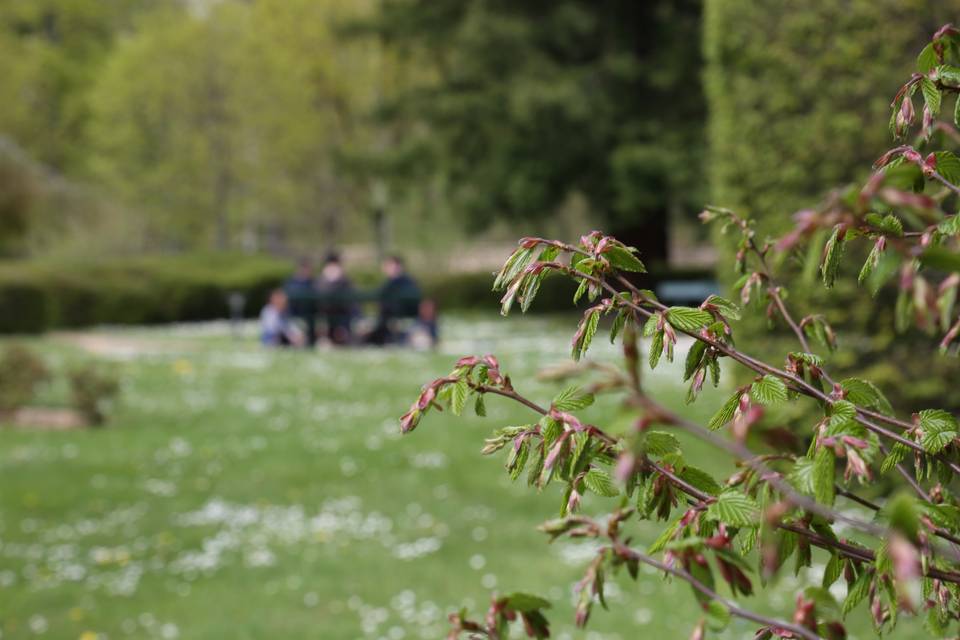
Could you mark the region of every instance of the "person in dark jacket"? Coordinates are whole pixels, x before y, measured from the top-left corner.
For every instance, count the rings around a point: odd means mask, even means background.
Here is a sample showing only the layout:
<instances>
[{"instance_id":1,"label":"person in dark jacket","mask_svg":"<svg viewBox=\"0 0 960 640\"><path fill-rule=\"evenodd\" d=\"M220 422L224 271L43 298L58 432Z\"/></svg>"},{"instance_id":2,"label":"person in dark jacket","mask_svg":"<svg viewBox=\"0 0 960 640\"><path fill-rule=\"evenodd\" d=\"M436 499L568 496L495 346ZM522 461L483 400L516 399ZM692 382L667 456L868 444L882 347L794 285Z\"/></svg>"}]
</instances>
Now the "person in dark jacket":
<instances>
[{"instance_id":1,"label":"person in dark jacket","mask_svg":"<svg viewBox=\"0 0 960 640\"><path fill-rule=\"evenodd\" d=\"M345 272L339 254L332 252L327 255L316 285L319 302L318 308L325 320L327 337L334 345L345 345L351 343L353 339L352 325L354 318L358 315L357 296L353 284Z\"/></svg>"},{"instance_id":2,"label":"person in dark jacket","mask_svg":"<svg viewBox=\"0 0 960 640\"><path fill-rule=\"evenodd\" d=\"M305 325L305 342L307 346L314 346L317 338L316 329L316 301L315 280L312 263L309 258L301 258L298 262L295 272L285 283L284 290L289 300L289 309L292 316L297 318Z\"/></svg>"},{"instance_id":3,"label":"person in dark jacket","mask_svg":"<svg viewBox=\"0 0 960 640\"><path fill-rule=\"evenodd\" d=\"M421 296L420 286L406 271L403 260L397 256L390 256L383 262L382 269L386 279L375 296L379 304L379 313L375 327L367 339L369 343L382 345L395 342L402 338L395 326L397 320L403 318L418 318Z\"/></svg>"}]
</instances>

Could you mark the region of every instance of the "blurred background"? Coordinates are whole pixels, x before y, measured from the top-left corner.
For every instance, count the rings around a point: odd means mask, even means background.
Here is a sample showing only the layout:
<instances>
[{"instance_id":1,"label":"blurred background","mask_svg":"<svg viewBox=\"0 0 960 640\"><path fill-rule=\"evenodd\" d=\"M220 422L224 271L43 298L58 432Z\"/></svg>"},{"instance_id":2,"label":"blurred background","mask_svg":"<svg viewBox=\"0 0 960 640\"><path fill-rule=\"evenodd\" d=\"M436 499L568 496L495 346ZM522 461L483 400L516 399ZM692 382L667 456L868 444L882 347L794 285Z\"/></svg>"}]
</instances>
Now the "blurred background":
<instances>
[{"instance_id":1,"label":"blurred background","mask_svg":"<svg viewBox=\"0 0 960 640\"><path fill-rule=\"evenodd\" d=\"M708 201L756 217L764 234L784 232L795 210L816 204L832 187L863 177L889 144L889 101L911 70L916 54L940 24L960 16L960 0L524 0L0 0L0 334L0 495L0 637L442 638L446 612L462 604L481 607L492 589L542 591L555 602L558 637L631 638L639 631L684 638L697 606L652 575L614 594L616 612L597 614L592 635L571 629L570 589L591 549L546 548L534 526L554 514L553 503L502 480L498 463L477 458L482 437L493 427L528 419L518 409L496 405L486 421L437 419L410 438L397 441L396 422L425 380L444 374L459 354L497 352L516 379L564 358L573 316L499 320L490 276L524 234L574 239L597 227L640 249L650 271L644 286L672 292L677 303L729 284L724 244L701 229L695 216ZM436 349L273 351L258 346L250 323L303 257L319 261L332 250L361 290L379 285L381 258L398 253L440 313L440 343ZM871 355L893 348L892 320L853 303L831 308L830 319L849 333L836 365L860 366L903 406L956 403L952 364L907 392L896 384L905 364ZM569 310L571 287L548 279L536 310ZM793 601L789 579L758 597L761 610ZM683 399L668 371L650 382L668 398ZM706 395L690 415L707 417L718 396ZM720 637L753 637L749 628L734 626ZM597 409L594 420L617 421L616 409ZM775 351L776 337L745 346ZM556 393L546 382L535 382L531 392ZM707 466L720 464L691 442Z\"/></svg>"}]
</instances>

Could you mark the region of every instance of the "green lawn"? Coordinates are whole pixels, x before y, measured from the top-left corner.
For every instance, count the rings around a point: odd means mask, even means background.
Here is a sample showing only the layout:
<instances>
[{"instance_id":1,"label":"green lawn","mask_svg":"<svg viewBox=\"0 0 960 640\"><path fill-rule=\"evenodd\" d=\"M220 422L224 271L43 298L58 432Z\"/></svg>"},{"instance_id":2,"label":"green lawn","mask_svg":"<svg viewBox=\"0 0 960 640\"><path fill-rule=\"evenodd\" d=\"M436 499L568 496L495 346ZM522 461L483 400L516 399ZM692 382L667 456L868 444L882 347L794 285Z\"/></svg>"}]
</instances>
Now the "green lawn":
<instances>
[{"instance_id":1,"label":"green lawn","mask_svg":"<svg viewBox=\"0 0 960 640\"><path fill-rule=\"evenodd\" d=\"M560 490L550 486L542 495L508 481L500 459L479 456L482 440L493 427L532 421L525 409L491 397L486 419L431 414L414 434L400 439L396 423L425 381L448 372L456 356L494 352L522 391L548 402L555 385L527 381L540 367L565 361L574 319L448 319L443 347L436 353L365 350L309 353L264 351L250 338L235 340L220 326L110 331L85 336L122 375L122 400L108 429L70 432L0 431L0 633L1 638L388 638L443 638L448 612L462 605L484 608L491 590L537 592L553 601L555 638L685 638L699 614L687 587L644 572L636 585L625 578L610 584L611 611L596 610L587 633L572 627L571 590L593 552L589 543L548 545L535 526L556 514ZM54 337L31 341L55 370L87 357L74 340ZM761 591L752 606L790 608L797 582L790 576ZM679 407L684 393L675 367L647 376L662 400ZM728 459L691 442L686 453L705 466L729 465ZM712 391L686 412L704 421L723 396ZM586 418L607 423L618 418L613 399L585 411ZM43 392L47 403L65 403L67 390L56 384ZM611 501L590 496L583 505L588 513L604 513ZM752 638L751 624L736 625L717 637ZM592 354L602 359L616 356L603 339ZM654 526L637 530L638 541L652 541Z\"/></svg>"}]
</instances>

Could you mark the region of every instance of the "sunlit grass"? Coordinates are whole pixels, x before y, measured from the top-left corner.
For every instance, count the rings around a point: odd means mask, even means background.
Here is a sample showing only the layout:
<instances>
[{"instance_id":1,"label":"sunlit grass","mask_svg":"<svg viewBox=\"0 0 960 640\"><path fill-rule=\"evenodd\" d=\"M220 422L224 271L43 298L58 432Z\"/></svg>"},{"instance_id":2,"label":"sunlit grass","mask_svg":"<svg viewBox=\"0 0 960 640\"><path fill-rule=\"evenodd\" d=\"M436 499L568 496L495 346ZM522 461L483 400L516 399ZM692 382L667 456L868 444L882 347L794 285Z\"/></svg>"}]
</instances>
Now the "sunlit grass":
<instances>
[{"instance_id":1,"label":"sunlit grass","mask_svg":"<svg viewBox=\"0 0 960 640\"><path fill-rule=\"evenodd\" d=\"M559 542L549 547L536 525L556 515L561 493L551 486L540 495L504 475L501 459L478 455L484 436L496 426L533 422L534 416L502 399L489 399L487 419L431 414L412 435L400 439L396 423L424 381L448 372L455 357L470 353L496 353L519 389L547 403L558 385L531 380L538 368L567 360L570 319L457 319L446 322L444 346L436 353L389 350L268 352L248 337L236 339L221 325L99 332L82 341L115 364L123 380L122 400L108 429L76 432L0 431L0 628L3 638L370 638L441 638L449 611L464 605L481 611L493 590L538 592L553 601L556 638L685 638L700 615L687 587L644 572L636 584L623 577L610 583L610 612L596 610L588 633L572 629L571 592L593 550L589 543ZM73 338L53 337L32 342L55 369L65 369L86 356ZM684 393L677 369L663 366L647 380L661 400L680 408ZM797 582L788 577L755 598L757 606L790 608ZM731 464L698 442L685 441L688 457L711 469ZM621 419L613 398L589 408L584 417L607 425ZM723 396L711 390L685 412L704 422ZM57 384L43 392L46 403L65 404L66 390ZM585 500L585 511L602 514L613 502L593 497ZM592 355L603 360L617 356L600 336ZM654 524L636 530L637 544L648 544L656 534ZM737 625L718 637L753 637L750 625Z\"/></svg>"}]
</instances>

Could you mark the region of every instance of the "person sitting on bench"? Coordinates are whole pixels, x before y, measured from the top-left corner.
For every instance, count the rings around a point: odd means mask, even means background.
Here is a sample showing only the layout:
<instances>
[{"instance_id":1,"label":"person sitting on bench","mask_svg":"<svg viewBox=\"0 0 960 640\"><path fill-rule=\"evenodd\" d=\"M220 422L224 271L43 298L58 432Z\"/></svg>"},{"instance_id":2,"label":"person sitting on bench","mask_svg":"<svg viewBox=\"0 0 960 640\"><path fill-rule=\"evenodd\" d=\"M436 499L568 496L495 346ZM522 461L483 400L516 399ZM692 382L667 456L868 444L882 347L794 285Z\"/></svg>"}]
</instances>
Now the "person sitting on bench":
<instances>
[{"instance_id":1,"label":"person sitting on bench","mask_svg":"<svg viewBox=\"0 0 960 640\"><path fill-rule=\"evenodd\" d=\"M325 319L327 337L333 345L345 345L351 343L353 338L352 325L354 319L358 314L356 300L357 294L351 281L344 271L340 257L336 252L330 252L326 258L316 285L319 302L319 310Z\"/></svg>"},{"instance_id":2,"label":"person sitting on bench","mask_svg":"<svg viewBox=\"0 0 960 640\"><path fill-rule=\"evenodd\" d=\"M291 320L288 310L288 298L283 289L276 289L271 292L269 300L260 313L261 341L264 345L273 347L286 346L302 346L304 342L304 335Z\"/></svg>"},{"instance_id":3,"label":"person sitting on bench","mask_svg":"<svg viewBox=\"0 0 960 640\"><path fill-rule=\"evenodd\" d=\"M406 271L403 260L398 256L390 256L382 263L382 270L387 279L375 295L379 305L379 313L375 327L367 337L367 343L382 345L402 341L403 336L395 326L397 320L404 318L418 318L421 300L421 291L419 285Z\"/></svg>"}]
</instances>

